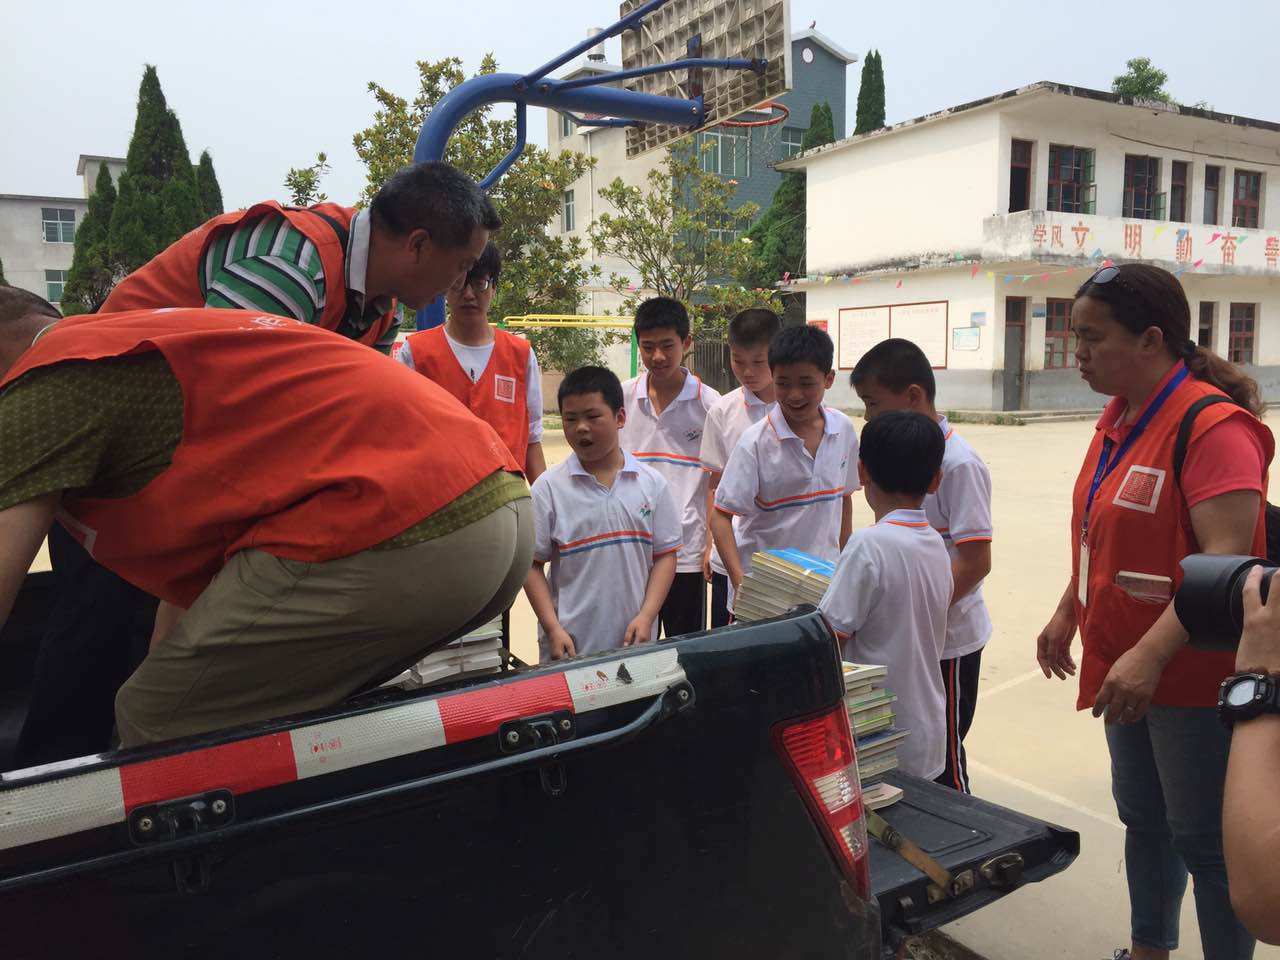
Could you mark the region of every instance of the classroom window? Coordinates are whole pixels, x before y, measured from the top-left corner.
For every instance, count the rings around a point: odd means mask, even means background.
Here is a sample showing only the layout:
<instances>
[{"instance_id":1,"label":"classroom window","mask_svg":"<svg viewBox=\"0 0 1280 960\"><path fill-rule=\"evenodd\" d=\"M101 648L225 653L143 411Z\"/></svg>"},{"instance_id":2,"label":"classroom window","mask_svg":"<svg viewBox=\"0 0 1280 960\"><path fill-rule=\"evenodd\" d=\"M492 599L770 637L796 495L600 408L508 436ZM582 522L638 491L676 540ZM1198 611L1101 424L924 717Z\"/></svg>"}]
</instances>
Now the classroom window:
<instances>
[{"instance_id":1,"label":"classroom window","mask_svg":"<svg viewBox=\"0 0 1280 960\"><path fill-rule=\"evenodd\" d=\"M1141 219L1162 219L1164 195L1158 191L1160 159L1156 157L1133 155L1126 155L1125 160L1122 217Z\"/></svg>"},{"instance_id":2,"label":"classroom window","mask_svg":"<svg viewBox=\"0 0 1280 960\"><path fill-rule=\"evenodd\" d=\"M1230 322L1228 352L1228 359L1232 362L1242 364L1250 364L1254 363L1256 326L1256 303L1231 303L1230 308Z\"/></svg>"},{"instance_id":3,"label":"classroom window","mask_svg":"<svg viewBox=\"0 0 1280 960\"><path fill-rule=\"evenodd\" d=\"M697 140L702 169L707 172L732 177L745 177L750 175L749 161L750 147L749 129L740 132L710 131L700 133Z\"/></svg>"},{"instance_id":4,"label":"classroom window","mask_svg":"<svg viewBox=\"0 0 1280 960\"><path fill-rule=\"evenodd\" d=\"M1213 302L1201 302L1199 308L1199 315L1197 335L1197 344L1208 349L1213 349L1213 342L1214 322L1217 304Z\"/></svg>"},{"instance_id":5,"label":"classroom window","mask_svg":"<svg viewBox=\"0 0 1280 960\"><path fill-rule=\"evenodd\" d=\"M1094 212L1094 150L1064 145L1050 145L1049 156L1047 207L1049 211L1090 214Z\"/></svg>"},{"instance_id":6,"label":"classroom window","mask_svg":"<svg viewBox=\"0 0 1280 960\"><path fill-rule=\"evenodd\" d=\"M781 156L786 159L801 153L804 130L792 127L783 127L781 134Z\"/></svg>"},{"instance_id":7,"label":"classroom window","mask_svg":"<svg viewBox=\"0 0 1280 960\"><path fill-rule=\"evenodd\" d=\"M1076 366L1076 338L1071 329L1071 315L1072 299L1048 299L1046 307L1044 369L1072 368Z\"/></svg>"},{"instance_id":8,"label":"classroom window","mask_svg":"<svg viewBox=\"0 0 1280 960\"><path fill-rule=\"evenodd\" d=\"M62 298L69 271L65 270L51 270L45 269L46 299L53 304L59 304Z\"/></svg>"},{"instance_id":9,"label":"classroom window","mask_svg":"<svg viewBox=\"0 0 1280 960\"><path fill-rule=\"evenodd\" d=\"M1232 227L1258 228L1260 224L1259 212L1262 182L1262 173L1236 169L1234 176Z\"/></svg>"},{"instance_id":10,"label":"classroom window","mask_svg":"<svg viewBox=\"0 0 1280 960\"><path fill-rule=\"evenodd\" d=\"M57 208L42 208L42 230L44 241L51 243L72 243L74 239L75 225L75 209Z\"/></svg>"},{"instance_id":11,"label":"classroom window","mask_svg":"<svg viewBox=\"0 0 1280 960\"><path fill-rule=\"evenodd\" d=\"M1013 139L1011 146L1009 204L1009 213L1030 209L1032 160L1033 144L1028 141Z\"/></svg>"},{"instance_id":12,"label":"classroom window","mask_svg":"<svg viewBox=\"0 0 1280 960\"><path fill-rule=\"evenodd\" d=\"M732 243L737 241L740 235L739 232L731 229L709 228L708 233L711 239L720 241L724 243Z\"/></svg>"},{"instance_id":13,"label":"classroom window","mask_svg":"<svg viewBox=\"0 0 1280 960\"><path fill-rule=\"evenodd\" d=\"M575 230L575 199L574 190L568 190L563 192L562 215L562 232L569 232Z\"/></svg>"},{"instance_id":14,"label":"classroom window","mask_svg":"<svg viewBox=\"0 0 1280 960\"><path fill-rule=\"evenodd\" d=\"M1187 217L1188 201L1189 164L1185 161L1173 161L1171 165L1171 174L1169 196L1169 220L1179 222L1189 222Z\"/></svg>"},{"instance_id":15,"label":"classroom window","mask_svg":"<svg viewBox=\"0 0 1280 960\"><path fill-rule=\"evenodd\" d=\"M560 136L562 139L572 136L576 131L576 125L569 115L561 113L560 115Z\"/></svg>"},{"instance_id":16,"label":"classroom window","mask_svg":"<svg viewBox=\"0 0 1280 960\"><path fill-rule=\"evenodd\" d=\"M1222 166L1205 166L1204 206L1203 211L1203 223L1215 225L1219 223L1220 199L1220 194L1222 175Z\"/></svg>"}]
</instances>

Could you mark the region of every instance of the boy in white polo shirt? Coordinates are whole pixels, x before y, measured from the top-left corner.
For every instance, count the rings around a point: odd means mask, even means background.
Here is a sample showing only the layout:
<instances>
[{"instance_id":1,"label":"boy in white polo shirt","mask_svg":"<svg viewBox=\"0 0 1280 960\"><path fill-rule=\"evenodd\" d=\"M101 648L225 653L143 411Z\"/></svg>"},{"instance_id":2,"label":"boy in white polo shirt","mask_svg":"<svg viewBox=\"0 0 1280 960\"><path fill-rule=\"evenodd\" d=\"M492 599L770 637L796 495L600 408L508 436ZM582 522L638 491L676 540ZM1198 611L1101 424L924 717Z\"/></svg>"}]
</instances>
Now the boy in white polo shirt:
<instances>
[{"instance_id":1,"label":"boy in white polo shirt","mask_svg":"<svg viewBox=\"0 0 1280 960\"><path fill-rule=\"evenodd\" d=\"M664 478L620 449L618 435L625 420L621 385L612 371L599 367L582 367L566 376L557 393L564 434L572 450L569 458L542 474L532 486L535 526L534 564L524 587L539 624L539 647L541 661L593 653L657 639L657 616L673 579L681 539L679 517ZM543 570L548 561L552 565L549 581Z\"/></svg>"},{"instance_id":2,"label":"boy in white polo shirt","mask_svg":"<svg viewBox=\"0 0 1280 960\"><path fill-rule=\"evenodd\" d=\"M951 562L941 535L931 527L923 508L924 497L938 488L945 443L932 418L913 412L889 412L869 422L862 432L859 467L866 497L876 517L875 525L855 532L843 550L820 607L841 642L844 660L887 666L886 688L896 694L896 725L911 731L898 750L900 770L929 780L938 777L944 769L946 748L946 707L938 665L945 644L947 617L952 595Z\"/></svg>"},{"instance_id":3,"label":"boy in white polo shirt","mask_svg":"<svg viewBox=\"0 0 1280 960\"><path fill-rule=\"evenodd\" d=\"M769 358L776 400L762 420L745 430L727 461L716 492L711 528L733 592L738 589L756 551L797 547L824 560L835 561L852 530L852 493L860 487L857 464L858 438L848 417L823 405L824 396L834 379L832 340L816 326L785 327L770 343Z\"/></svg>"},{"instance_id":4,"label":"boy in white polo shirt","mask_svg":"<svg viewBox=\"0 0 1280 960\"><path fill-rule=\"evenodd\" d=\"M638 306L634 323L639 353L647 372L623 383L626 424L621 434L622 447L663 476L668 483L681 518L683 544L678 554L675 579L659 616L664 635L670 637L706 629L706 583L702 573L706 538L707 473L700 461L701 442L708 408L721 396L683 366L683 357L692 347L689 318L684 305L673 298L653 297Z\"/></svg>"},{"instance_id":5,"label":"boy in white polo shirt","mask_svg":"<svg viewBox=\"0 0 1280 960\"><path fill-rule=\"evenodd\" d=\"M970 792L964 741L975 714L981 654L992 633L992 623L982 595L981 583L991 570L992 513L991 508L992 487L989 470L976 453L935 409L936 384L931 365L923 351L911 341L895 338L880 342L865 354L852 371L851 383L865 405L868 422L887 410L914 410L936 421L946 443L939 489L924 500L927 517L946 542L951 559L954 587L953 602L948 612L947 640L940 666L947 703L947 766L939 781L965 793Z\"/></svg>"}]
</instances>

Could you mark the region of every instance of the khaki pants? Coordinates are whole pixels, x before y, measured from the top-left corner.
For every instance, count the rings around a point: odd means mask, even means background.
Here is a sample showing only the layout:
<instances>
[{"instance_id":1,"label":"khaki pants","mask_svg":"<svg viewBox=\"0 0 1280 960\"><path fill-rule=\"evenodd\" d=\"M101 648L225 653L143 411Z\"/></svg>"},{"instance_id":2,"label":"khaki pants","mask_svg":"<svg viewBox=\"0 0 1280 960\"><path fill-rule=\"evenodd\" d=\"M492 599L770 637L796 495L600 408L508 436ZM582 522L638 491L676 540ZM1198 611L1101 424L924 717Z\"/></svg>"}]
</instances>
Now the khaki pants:
<instances>
[{"instance_id":1,"label":"khaki pants","mask_svg":"<svg viewBox=\"0 0 1280 960\"><path fill-rule=\"evenodd\" d=\"M531 501L524 497L449 535L400 549L368 550L337 560L312 563L284 560L258 550L245 550L232 557L166 638L159 641L116 696L116 719L123 746L134 746L329 706L408 667L427 651L496 617L512 603L530 569L534 536Z\"/></svg>"}]
</instances>

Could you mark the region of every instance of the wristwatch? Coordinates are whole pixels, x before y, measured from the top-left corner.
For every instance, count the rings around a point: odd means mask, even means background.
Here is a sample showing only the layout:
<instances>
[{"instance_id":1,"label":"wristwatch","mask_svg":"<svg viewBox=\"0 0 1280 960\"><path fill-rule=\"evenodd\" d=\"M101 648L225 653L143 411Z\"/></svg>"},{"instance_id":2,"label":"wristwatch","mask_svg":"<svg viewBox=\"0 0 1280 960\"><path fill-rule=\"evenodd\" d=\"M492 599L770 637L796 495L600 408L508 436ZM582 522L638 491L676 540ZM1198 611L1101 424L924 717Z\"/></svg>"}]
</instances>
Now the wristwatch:
<instances>
[{"instance_id":1,"label":"wristwatch","mask_svg":"<svg viewBox=\"0 0 1280 960\"><path fill-rule=\"evenodd\" d=\"M1267 713L1280 713L1280 681L1275 677L1261 672L1247 672L1234 675L1224 680L1220 687L1218 706L1219 716L1224 725L1230 728L1237 722L1250 720Z\"/></svg>"}]
</instances>

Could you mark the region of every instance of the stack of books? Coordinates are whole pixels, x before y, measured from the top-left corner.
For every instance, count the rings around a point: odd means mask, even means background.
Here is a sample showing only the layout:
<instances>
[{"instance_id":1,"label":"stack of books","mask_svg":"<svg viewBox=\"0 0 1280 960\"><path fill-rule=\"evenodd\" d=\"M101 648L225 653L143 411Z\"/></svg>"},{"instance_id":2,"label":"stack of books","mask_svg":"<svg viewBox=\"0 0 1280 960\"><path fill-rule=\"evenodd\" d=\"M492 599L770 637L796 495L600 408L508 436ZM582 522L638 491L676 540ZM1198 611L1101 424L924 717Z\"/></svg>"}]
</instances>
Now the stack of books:
<instances>
[{"instance_id":1,"label":"stack of books","mask_svg":"<svg viewBox=\"0 0 1280 960\"><path fill-rule=\"evenodd\" d=\"M878 809L894 802L901 797L901 790L882 782L883 775L898 767L897 748L910 732L894 727L896 695L883 688L887 672L885 666L845 663L843 667L846 691L845 701L856 744L858 765L864 802L870 809Z\"/></svg>"},{"instance_id":2,"label":"stack of books","mask_svg":"<svg viewBox=\"0 0 1280 960\"><path fill-rule=\"evenodd\" d=\"M502 654L503 642L501 616L479 628L435 650L404 672L388 681L384 686L396 686L405 689L416 689L437 682L499 672L503 662Z\"/></svg>"},{"instance_id":3,"label":"stack of books","mask_svg":"<svg viewBox=\"0 0 1280 960\"><path fill-rule=\"evenodd\" d=\"M734 600L734 619L741 621L752 621L782 615L799 604L818 604L825 592L835 569L835 564L812 556L796 549L783 549L758 552L752 556L752 569L744 578Z\"/></svg>"}]
</instances>

